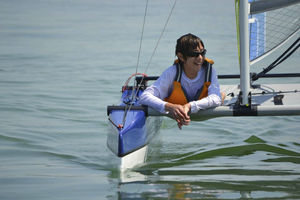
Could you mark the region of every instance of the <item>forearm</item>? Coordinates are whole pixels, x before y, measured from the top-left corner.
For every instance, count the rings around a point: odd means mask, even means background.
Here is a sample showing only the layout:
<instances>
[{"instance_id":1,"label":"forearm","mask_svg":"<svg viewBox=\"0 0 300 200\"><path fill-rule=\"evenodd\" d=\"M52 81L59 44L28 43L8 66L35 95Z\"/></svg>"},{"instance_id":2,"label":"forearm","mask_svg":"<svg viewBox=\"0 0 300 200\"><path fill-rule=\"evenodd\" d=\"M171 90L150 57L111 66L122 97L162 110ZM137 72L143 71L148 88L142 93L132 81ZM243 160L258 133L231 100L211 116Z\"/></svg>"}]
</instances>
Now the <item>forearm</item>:
<instances>
[{"instance_id":1,"label":"forearm","mask_svg":"<svg viewBox=\"0 0 300 200\"><path fill-rule=\"evenodd\" d=\"M206 108L216 107L221 105L221 98L216 94L212 94L200 100L190 102L191 106L191 113L195 113L199 111L199 110L208 109Z\"/></svg>"},{"instance_id":2,"label":"forearm","mask_svg":"<svg viewBox=\"0 0 300 200\"><path fill-rule=\"evenodd\" d=\"M154 109L162 113L163 113L167 112L165 110L165 106L166 102L155 96L149 93L145 92L144 92L140 99L140 103L144 105L146 105L153 108Z\"/></svg>"}]
</instances>

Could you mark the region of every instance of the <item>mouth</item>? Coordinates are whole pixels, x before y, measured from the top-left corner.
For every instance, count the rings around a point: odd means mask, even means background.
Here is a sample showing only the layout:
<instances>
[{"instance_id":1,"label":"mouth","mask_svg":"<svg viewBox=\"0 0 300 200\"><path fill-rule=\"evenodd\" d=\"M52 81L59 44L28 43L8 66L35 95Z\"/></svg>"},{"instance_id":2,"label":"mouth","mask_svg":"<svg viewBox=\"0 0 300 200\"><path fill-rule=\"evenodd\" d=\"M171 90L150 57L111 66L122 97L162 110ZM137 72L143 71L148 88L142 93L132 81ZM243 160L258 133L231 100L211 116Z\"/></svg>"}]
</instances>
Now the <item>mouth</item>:
<instances>
[{"instance_id":1,"label":"mouth","mask_svg":"<svg viewBox=\"0 0 300 200\"><path fill-rule=\"evenodd\" d=\"M193 64L198 65L202 65L202 63L200 62L196 62Z\"/></svg>"}]
</instances>

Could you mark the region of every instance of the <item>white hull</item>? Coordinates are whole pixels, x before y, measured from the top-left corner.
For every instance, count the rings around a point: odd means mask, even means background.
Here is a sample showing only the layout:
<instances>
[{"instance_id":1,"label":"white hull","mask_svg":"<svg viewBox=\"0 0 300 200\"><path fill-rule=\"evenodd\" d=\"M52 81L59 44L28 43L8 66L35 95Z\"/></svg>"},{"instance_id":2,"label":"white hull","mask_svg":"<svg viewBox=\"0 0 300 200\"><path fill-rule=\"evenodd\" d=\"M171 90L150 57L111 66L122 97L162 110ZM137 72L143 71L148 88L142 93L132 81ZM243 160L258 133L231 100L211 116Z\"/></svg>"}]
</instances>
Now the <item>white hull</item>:
<instances>
[{"instance_id":1,"label":"white hull","mask_svg":"<svg viewBox=\"0 0 300 200\"><path fill-rule=\"evenodd\" d=\"M144 164L147 158L147 155L148 145L145 146L125 156L117 158L119 159L119 161L120 171L124 171L128 169L131 169L137 166Z\"/></svg>"},{"instance_id":2,"label":"white hull","mask_svg":"<svg viewBox=\"0 0 300 200\"><path fill-rule=\"evenodd\" d=\"M124 171L130 169L140 166L146 162L149 147L153 141L154 141L160 127L162 120L160 117L146 117L146 123L142 126L138 126L127 131L127 135L128 134L127 138L130 137L130 142L136 142L142 139L140 138L145 136L144 140L144 144L139 147L140 148L135 148L131 151L124 155L120 155L119 152L120 145L124 146L128 149L127 147L129 139L122 141L119 131L116 127L110 124L108 132L109 132L107 140L107 145L112 152L116 155L116 159L114 159L114 163L120 171Z\"/></svg>"}]
</instances>

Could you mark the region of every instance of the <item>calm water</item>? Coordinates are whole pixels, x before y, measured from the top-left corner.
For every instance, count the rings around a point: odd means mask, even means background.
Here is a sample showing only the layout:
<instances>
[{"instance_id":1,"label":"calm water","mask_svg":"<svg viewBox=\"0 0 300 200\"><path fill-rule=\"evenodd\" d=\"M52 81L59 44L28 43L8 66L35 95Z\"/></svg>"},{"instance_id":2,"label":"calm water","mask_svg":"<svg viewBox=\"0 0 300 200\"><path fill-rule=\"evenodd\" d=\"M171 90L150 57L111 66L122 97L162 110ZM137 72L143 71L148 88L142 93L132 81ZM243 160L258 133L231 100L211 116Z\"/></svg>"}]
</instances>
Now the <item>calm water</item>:
<instances>
[{"instance_id":1,"label":"calm water","mask_svg":"<svg viewBox=\"0 0 300 200\"><path fill-rule=\"evenodd\" d=\"M25 0L0 0L0 162L0 199L6 200L27 199L164 199L232 199L248 198L257 199L300 199L300 161L299 116L287 117L276 117L222 118L199 122L195 122L179 131L175 123L169 119L164 120L157 141L152 145L153 149L145 166L121 175L110 161L112 157L106 146L107 126L106 106L118 102L121 86L135 70L146 1L134 0L111 1L97 0ZM219 1L179 0L155 55L147 71L148 75L158 75L171 64L174 58L175 40L183 34L190 32L199 35L205 42L208 52L207 56L215 60L215 66L220 74L238 73L234 7L233 0ZM143 73L174 1L152 0L149 4L139 71ZM297 72L300 60L298 51L286 63L274 71L281 72ZM274 81L283 83L287 80L265 80L269 82ZM265 66L257 65L253 69L260 69ZM299 79L292 79L290 82L299 83ZM238 83L234 80L229 83Z\"/></svg>"}]
</instances>

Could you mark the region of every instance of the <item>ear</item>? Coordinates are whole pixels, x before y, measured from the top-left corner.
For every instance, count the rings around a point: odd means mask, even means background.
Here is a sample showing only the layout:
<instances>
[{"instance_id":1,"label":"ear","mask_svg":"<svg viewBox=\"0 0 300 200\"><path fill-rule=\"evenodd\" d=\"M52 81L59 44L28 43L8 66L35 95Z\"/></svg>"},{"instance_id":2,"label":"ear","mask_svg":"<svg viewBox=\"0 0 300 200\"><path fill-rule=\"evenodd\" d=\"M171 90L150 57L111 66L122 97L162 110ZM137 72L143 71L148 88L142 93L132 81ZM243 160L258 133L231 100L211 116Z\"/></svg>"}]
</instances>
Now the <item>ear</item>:
<instances>
[{"instance_id":1,"label":"ear","mask_svg":"<svg viewBox=\"0 0 300 200\"><path fill-rule=\"evenodd\" d=\"M181 62L185 62L185 59L182 53L179 52L178 51L177 56Z\"/></svg>"}]
</instances>

